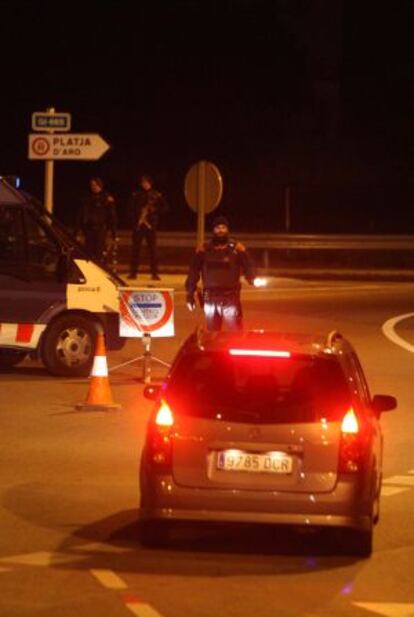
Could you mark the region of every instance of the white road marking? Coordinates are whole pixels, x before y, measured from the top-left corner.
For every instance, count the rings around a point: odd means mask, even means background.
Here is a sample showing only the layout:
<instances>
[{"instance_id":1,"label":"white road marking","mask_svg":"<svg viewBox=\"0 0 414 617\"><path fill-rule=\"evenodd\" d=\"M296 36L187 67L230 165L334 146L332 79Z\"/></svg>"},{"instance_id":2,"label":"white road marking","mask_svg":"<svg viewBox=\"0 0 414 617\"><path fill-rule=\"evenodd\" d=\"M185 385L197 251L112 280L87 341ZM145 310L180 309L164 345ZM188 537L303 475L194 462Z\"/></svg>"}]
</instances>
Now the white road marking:
<instances>
[{"instance_id":1,"label":"white road marking","mask_svg":"<svg viewBox=\"0 0 414 617\"><path fill-rule=\"evenodd\" d=\"M414 617L414 604L410 603L376 603L354 602L353 605L385 617Z\"/></svg>"},{"instance_id":2,"label":"white road marking","mask_svg":"<svg viewBox=\"0 0 414 617\"><path fill-rule=\"evenodd\" d=\"M383 486L381 489L381 496L385 497L389 496L393 496L402 493L407 492L411 489L407 488L390 486Z\"/></svg>"},{"instance_id":3,"label":"white road marking","mask_svg":"<svg viewBox=\"0 0 414 617\"><path fill-rule=\"evenodd\" d=\"M414 313L409 313L397 316L388 320L383 324L382 329L384 335L397 345L414 354L414 346L406 341L396 333L394 329L397 323L405 319L409 318L414 317Z\"/></svg>"},{"instance_id":4,"label":"white road marking","mask_svg":"<svg viewBox=\"0 0 414 617\"><path fill-rule=\"evenodd\" d=\"M159 613L148 604L141 603L143 604L126 604L127 608L135 615L138 617L161 617L160 613Z\"/></svg>"},{"instance_id":5,"label":"white road marking","mask_svg":"<svg viewBox=\"0 0 414 617\"><path fill-rule=\"evenodd\" d=\"M414 486L414 476L404 475L397 475L389 478L384 479L383 482L385 484L399 485L406 486Z\"/></svg>"},{"instance_id":6,"label":"white road marking","mask_svg":"<svg viewBox=\"0 0 414 617\"><path fill-rule=\"evenodd\" d=\"M157 611L150 605L144 602L137 597L131 595L124 598L125 605L132 613L138 617L161 617L161 614Z\"/></svg>"},{"instance_id":7,"label":"white road marking","mask_svg":"<svg viewBox=\"0 0 414 617\"><path fill-rule=\"evenodd\" d=\"M122 589L127 589L126 583L116 574L112 571L107 569L91 569L90 571L95 578L106 588L119 590Z\"/></svg>"},{"instance_id":8,"label":"white road marking","mask_svg":"<svg viewBox=\"0 0 414 617\"><path fill-rule=\"evenodd\" d=\"M71 562L78 560L77 556L60 553L42 551L34 553L23 554L0 558L0 563L9 563L23 565L48 567L59 564Z\"/></svg>"},{"instance_id":9,"label":"white road marking","mask_svg":"<svg viewBox=\"0 0 414 617\"><path fill-rule=\"evenodd\" d=\"M383 291L383 288L377 285L367 286L369 285L361 286L313 286L309 285L309 286L298 285L294 287L286 286L261 288L264 290L262 291L257 289L247 288L242 288L242 294L262 296L263 295L283 294L288 293L307 293L311 294L316 293L321 293L323 294L328 293L335 294L339 292L349 293L350 292Z\"/></svg>"},{"instance_id":10,"label":"white road marking","mask_svg":"<svg viewBox=\"0 0 414 617\"><path fill-rule=\"evenodd\" d=\"M71 550L75 550L80 552L95 553L117 553L121 554L126 552L130 552L134 550L132 547L126 547L114 546L109 544L101 543L88 543L90 544L85 544L73 546L70 547Z\"/></svg>"}]
</instances>

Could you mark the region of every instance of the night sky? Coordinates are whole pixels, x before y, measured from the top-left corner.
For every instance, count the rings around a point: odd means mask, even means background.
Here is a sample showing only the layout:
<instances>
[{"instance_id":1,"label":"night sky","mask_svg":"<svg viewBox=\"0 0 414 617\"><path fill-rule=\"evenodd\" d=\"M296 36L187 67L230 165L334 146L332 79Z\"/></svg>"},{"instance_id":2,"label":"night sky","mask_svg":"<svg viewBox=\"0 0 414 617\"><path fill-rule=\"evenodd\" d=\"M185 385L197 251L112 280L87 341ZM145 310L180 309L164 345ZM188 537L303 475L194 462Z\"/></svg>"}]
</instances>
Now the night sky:
<instances>
[{"instance_id":1,"label":"night sky","mask_svg":"<svg viewBox=\"0 0 414 617\"><path fill-rule=\"evenodd\" d=\"M25 189L42 198L44 164L27 159L27 136L31 131L31 113L51 107L72 113L72 132L100 133L112 148L97 162L60 162L55 165L55 212L64 222L73 223L81 196L91 175L101 175L117 199L121 226L127 225L126 198L142 172L151 173L171 206L162 224L163 229L194 229L197 218L184 202L183 185L188 168L199 159L211 160L220 168L224 183L223 201L215 212L229 216L233 230L285 232L285 190L291 188L291 232L331 232L414 233L414 70L413 1L329 0L185 0L122 2L29 2L0 0L1 31L0 174L19 174Z\"/></svg>"}]
</instances>

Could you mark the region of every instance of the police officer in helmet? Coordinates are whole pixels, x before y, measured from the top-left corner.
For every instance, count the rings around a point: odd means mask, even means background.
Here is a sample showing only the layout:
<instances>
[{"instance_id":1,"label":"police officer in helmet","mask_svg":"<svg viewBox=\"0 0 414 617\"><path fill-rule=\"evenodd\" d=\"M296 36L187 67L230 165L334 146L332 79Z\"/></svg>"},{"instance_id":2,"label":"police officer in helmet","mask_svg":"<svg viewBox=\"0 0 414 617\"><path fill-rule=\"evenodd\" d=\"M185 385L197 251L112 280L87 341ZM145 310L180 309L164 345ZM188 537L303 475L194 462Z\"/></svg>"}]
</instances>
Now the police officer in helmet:
<instances>
[{"instance_id":1,"label":"police officer in helmet","mask_svg":"<svg viewBox=\"0 0 414 617\"><path fill-rule=\"evenodd\" d=\"M213 222L213 235L210 241L197 248L190 264L189 271L185 284L187 295L187 306L190 311L194 310L197 284L201 277L203 288L201 299L207 324L207 330L216 331L224 327L230 330L240 330L242 326L242 310L240 298L241 283L239 278L243 274L249 284L253 285L256 274L253 262L244 245L229 238L229 223L225 217L219 216Z\"/></svg>"}]
</instances>

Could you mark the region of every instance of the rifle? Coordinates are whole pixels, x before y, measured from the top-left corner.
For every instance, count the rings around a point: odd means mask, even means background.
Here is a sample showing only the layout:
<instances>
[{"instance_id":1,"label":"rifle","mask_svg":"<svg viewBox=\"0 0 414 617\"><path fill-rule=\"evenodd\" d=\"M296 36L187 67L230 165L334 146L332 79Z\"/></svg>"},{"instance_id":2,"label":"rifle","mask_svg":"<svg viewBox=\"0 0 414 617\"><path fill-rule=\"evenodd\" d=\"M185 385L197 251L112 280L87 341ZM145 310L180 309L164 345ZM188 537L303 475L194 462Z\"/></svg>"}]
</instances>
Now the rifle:
<instances>
[{"instance_id":1,"label":"rifle","mask_svg":"<svg viewBox=\"0 0 414 617\"><path fill-rule=\"evenodd\" d=\"M153 226L149 223L148 218L149 214L153 211L153 208L151 204L147 204L142 208L138 223L138 227L144 225L148 227L150 230Z\"/></svg>"}]
</instances>

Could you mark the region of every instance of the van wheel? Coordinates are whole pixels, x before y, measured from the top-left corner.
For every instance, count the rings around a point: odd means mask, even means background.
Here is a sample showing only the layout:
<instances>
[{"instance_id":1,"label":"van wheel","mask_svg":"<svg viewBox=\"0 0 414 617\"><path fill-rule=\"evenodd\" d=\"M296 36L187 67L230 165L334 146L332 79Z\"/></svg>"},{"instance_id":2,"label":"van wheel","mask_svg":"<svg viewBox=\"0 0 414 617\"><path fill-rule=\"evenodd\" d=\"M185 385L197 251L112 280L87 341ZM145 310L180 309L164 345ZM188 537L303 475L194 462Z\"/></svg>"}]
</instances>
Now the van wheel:
<instances>
[{"instance_id":1,"label":"van wheel","mask_svg":"<svg viewBox=\"0 0 414 617\"><path fill-rule=\"evenodd\" d=\"M13 367L23 360L26 357L27 353L19 350L9 349L0 349L0 370L8 369Z\"/></svg>"},{"instance_id":2,"label":"van wheel","mask_svg":"<svg viewBox=\"0 0 414 617\"><path fill-rule=\"evenodd\" d=\"M81 315L67 315L56 319L46 331L43 339L41 354L43 362L48 370L55 375L73 377L86 376L90 374L94 356L96 333L94 322Z\"/></svg>"}]
</instances>

